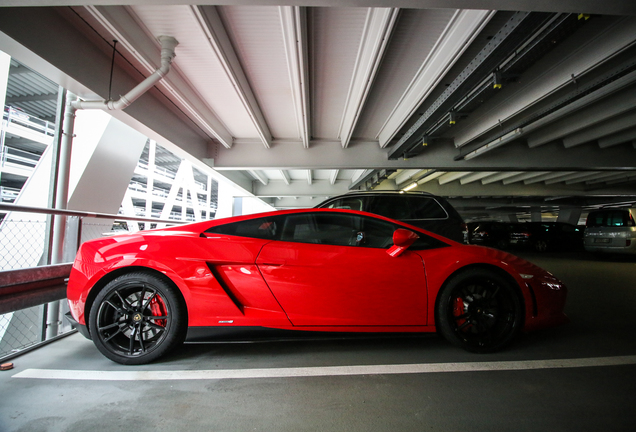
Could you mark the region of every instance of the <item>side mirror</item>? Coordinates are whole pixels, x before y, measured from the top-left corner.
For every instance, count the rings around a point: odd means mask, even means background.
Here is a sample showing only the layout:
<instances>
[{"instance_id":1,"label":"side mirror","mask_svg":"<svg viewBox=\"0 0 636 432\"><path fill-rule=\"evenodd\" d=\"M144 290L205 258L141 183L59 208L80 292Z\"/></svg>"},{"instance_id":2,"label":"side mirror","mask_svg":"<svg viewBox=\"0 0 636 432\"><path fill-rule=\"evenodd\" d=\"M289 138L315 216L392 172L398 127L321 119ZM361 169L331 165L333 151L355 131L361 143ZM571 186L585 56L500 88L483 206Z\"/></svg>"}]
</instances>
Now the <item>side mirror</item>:
<instances>
[{"instance_id":1,"label":"side mirror","mask_svg":"<svg viewBox=\"0 0 636 432\"><path fill-rule=\"evenodd\" d=\"M398 257L420 237L412 231L405 229L399 228L394 231L393 236L393 241L394 245L386 251L391 257Z\"/></svg>"}]
</instances>

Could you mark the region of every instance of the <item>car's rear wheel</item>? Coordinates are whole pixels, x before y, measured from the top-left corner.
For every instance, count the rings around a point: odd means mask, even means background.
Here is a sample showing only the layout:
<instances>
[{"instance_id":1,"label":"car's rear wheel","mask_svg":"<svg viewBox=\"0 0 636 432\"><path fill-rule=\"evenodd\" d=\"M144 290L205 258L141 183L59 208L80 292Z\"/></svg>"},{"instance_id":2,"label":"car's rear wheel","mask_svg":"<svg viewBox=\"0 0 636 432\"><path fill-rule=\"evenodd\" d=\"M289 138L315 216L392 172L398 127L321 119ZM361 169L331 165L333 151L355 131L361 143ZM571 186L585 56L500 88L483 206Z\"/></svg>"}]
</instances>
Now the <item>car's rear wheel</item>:
<instances>
[{"instance_id":1,"label":"car's rear wheel","mask_svg":"<svg viewBox=\"0 0 636 432\"><path fill-rule=\"evenodd\" d=\"M183 342L187 328L187 315L184 302L179 292L160 277L144 272L135 272L118 277L106 285L97 296L90 311L89 324L92 338L97 348L108 358L118 363L131 365L148 363L162 356Z\"/></svg>"},{"instance_id":2,"label":"car's rear wheel","mask_svg":"<svg viewBox=\"0 0 636 432\"><path fill-rule=\"evenodd\" d=\"M497 351L503 348L511 342L523 324L523 304L516 288L506 279L493 271L475 268L461 272L452 277L444 286L440 294L436 312L437 316L438 329L443 336L453 344L471 352L484 353Z\"/></svg>"}]
</instances>

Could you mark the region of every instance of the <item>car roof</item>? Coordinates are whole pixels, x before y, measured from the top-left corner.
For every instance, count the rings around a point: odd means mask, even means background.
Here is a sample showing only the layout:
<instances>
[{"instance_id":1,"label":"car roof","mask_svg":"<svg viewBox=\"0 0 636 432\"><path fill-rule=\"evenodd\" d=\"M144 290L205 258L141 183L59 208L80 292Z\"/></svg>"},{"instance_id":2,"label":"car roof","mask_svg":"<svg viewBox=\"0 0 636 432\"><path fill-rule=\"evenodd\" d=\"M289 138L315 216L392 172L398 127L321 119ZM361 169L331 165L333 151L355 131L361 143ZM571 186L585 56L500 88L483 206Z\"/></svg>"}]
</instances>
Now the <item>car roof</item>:
<instances>
[{"instance_id":1,"label":"car roof","mask_svg":"<svg viewBox=\"0 0 636 432\"><path fill-rule=\"evenodd\" d=\"M438 196L428 192L422 191L408 191L408 192L388 190L381 190L377 191L376 190L372 191L350 191L344 194L338 195L327 199L330 200L335 198L351 196L356 195L400 195L423 196L438 197Z\"/></svg>"}]
</instances>

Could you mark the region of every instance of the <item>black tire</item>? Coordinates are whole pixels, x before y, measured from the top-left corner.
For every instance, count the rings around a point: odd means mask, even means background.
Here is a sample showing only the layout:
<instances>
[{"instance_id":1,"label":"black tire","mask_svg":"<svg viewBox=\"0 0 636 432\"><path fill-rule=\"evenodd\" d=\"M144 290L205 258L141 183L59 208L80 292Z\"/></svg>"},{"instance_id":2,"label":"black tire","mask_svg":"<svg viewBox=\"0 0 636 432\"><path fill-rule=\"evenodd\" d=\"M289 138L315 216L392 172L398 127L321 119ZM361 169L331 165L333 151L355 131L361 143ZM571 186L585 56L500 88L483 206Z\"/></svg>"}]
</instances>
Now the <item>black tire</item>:
<instances>
[{"instance_id":1,"label":"black tire","mask_svg":"<svg viewBox=\"0 0 636 432\"><path fill-rule=\"evenodd\" d=\"M490 270L476 268L463 271L450 278L440 292L436 310L436 317L439 331L449 342L470 352L485 353L497 351L508 345L514 338L522 326L524 315L523 302L517 289L505 278Z\"/></svg>"},{"instance_id":2,"label":"black tire","mask_svg":"<svg viewBox=\"0 0 636 432\"><path fill-rule=\"evenodd\" d=\"M89 324L92 339L97 347L106 357L120 364L131 365L145 364L155 360L167 353L183 342L187 329L187 314L184 300L175 288L158 276L143 272L136 272L123 275L110 282L99 292L90 311Z\"/></svg>"}]
</instances>

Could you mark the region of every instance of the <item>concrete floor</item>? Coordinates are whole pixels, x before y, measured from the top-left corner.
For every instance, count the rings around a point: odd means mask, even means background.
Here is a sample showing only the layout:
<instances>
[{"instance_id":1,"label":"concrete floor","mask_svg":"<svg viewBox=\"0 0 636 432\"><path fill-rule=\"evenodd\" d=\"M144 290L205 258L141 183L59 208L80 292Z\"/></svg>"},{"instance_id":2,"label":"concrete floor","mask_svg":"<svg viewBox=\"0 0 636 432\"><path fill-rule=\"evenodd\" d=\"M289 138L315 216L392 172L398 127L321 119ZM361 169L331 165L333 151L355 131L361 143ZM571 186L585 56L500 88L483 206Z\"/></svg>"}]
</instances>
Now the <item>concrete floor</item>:
<instances>
[{"instance_id":1,"label":"concrete floor","mask_svg":"<svg viewBox=\"0 0 636 432\"><path fill-rule=\"evenodd\" d=\"M524 335L507 351L486 355L469 354L453 347L435 335L354 340L301 341L236 344L188 345L162 361L147 366L127 367L110 362L95 349L91 342L76 334L15 359L15 370L0 372L0 431L189 431L601 431L636 431L636 345L632 323L636 312L636 258L622 258L599 261L585 254L528 254L524 257L553 272L568 285L570 294L566 311L573 322L565 326ZM211 375L194 380L109 380L16 378L16 374L35 369L83 371L102 371L103 378L114 372L149 371L207 371L211 374L231 369L230 379ZM264 377L273 368L295 368L331 376ZM385 366L367 369L356 375L344 375L356 368L328 369L332 366L365 366ZM423 369L418 373L395 373L400 364ZM477 362L487 371L458 371ZM240 378L236 371L255 374L257 378ZM555 368L558 359L568 359L567 367ZM427 365L450 370L446 372L427 371ZM589 367L588 358L602 358ZM283 375L293 373L299 369L283 369ZM496 370L511 365L520 370Z\"/></svg>"}]
</instances>

